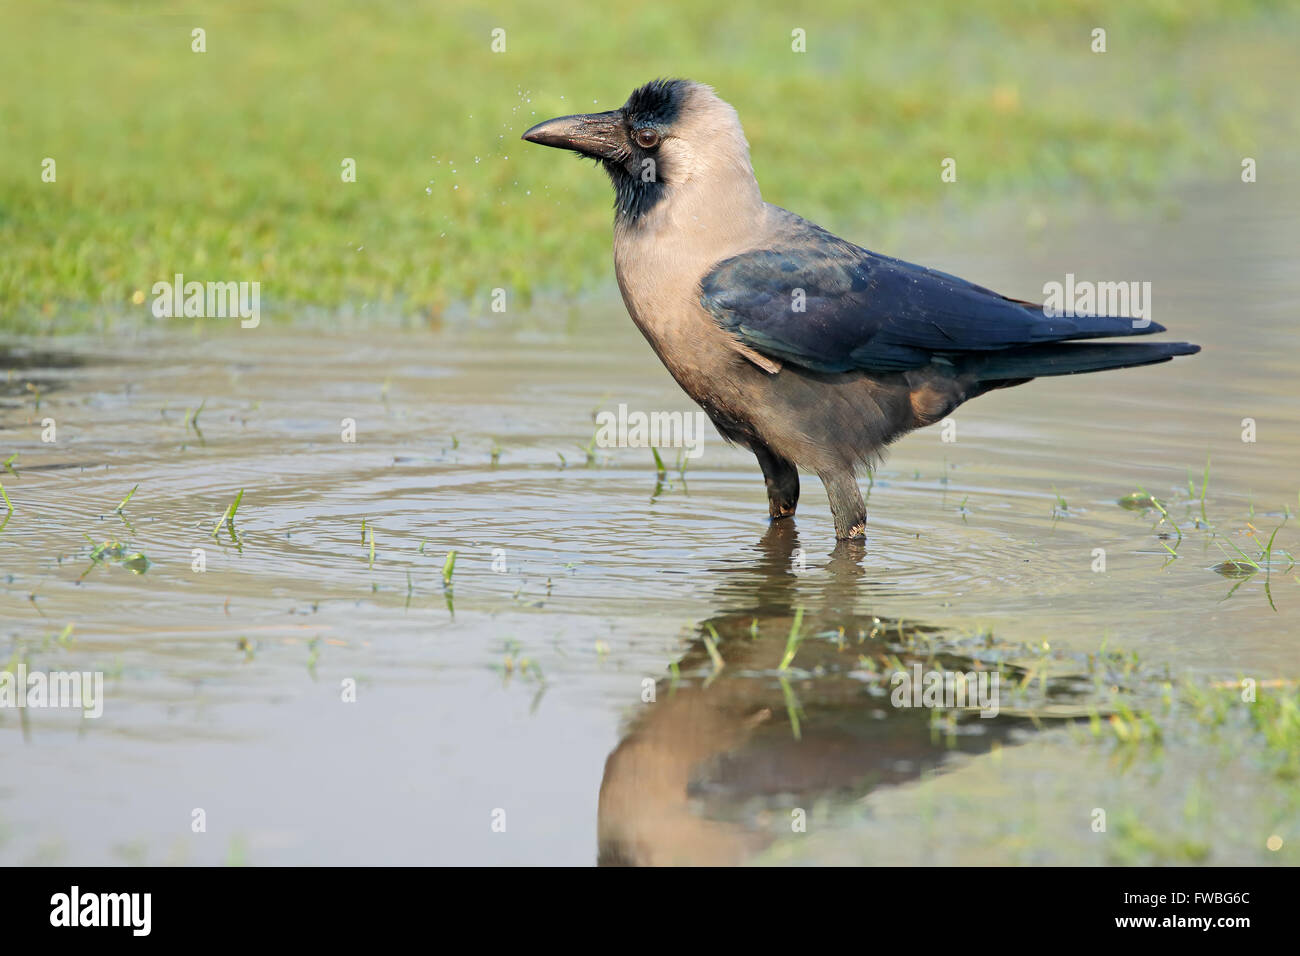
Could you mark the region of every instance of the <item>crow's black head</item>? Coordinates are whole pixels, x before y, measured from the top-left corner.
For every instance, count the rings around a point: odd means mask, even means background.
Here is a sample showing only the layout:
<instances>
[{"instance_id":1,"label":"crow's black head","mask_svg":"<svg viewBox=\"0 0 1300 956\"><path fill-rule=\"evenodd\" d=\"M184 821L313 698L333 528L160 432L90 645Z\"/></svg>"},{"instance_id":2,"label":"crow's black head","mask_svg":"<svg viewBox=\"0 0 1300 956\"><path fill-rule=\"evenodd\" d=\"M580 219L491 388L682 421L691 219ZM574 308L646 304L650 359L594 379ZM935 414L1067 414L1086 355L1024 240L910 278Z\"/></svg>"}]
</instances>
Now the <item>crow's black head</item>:
<instances>
[{"instance_id":1,"label":"crow's black head","mask_svg":"<svg viewBox=\"0 0 1300 956\"><path fill-rule=\"evenodd\" d=\"M620 219L638 221L664 199L666 189L686 168L675 153L672 141L680 137L682 120L694 99L706 88L683 79L658 79L636 89L621 108L603 113L564 116L537 124L522 135L526 141L567 149L599 161L611 178L616 194L615 208Z\"/></svg>"},{"instance_id":2,"label":"crow's black head","mask_svg":"<svg viewBox=\"0 0 1300 956\"><path fill-rule=\"evenodd\" d=\"M666 132L679 117L693 83L682 79L657 79L634 90L620 110L633 128L651 128Z\"/></svg>"}]
</instances>

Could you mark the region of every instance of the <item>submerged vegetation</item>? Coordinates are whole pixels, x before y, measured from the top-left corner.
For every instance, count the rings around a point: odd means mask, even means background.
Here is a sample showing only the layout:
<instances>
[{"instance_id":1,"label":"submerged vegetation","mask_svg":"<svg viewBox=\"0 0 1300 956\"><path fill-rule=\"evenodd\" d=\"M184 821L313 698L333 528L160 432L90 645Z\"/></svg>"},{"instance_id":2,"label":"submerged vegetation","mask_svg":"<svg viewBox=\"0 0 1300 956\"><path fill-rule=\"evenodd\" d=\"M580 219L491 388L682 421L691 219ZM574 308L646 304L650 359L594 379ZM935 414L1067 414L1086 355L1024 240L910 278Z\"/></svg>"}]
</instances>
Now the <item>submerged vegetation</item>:
<instances>
[{"instance_id":1,"label":"submerged vegetation","mask_svg":"<svg viewBox=\"0 0 1300 956\"><path fill-rule=\"evenodd\" d=\"M1057 860L1120 864L1295 862L1300 851L1294 828L1300 809L1300 683L1293 679L1174 677L1167 666L1154 667L1135 652L1105 645L1090 654L1002 640L989 629L968 633L836 612L806 616L801 607L790 618L748 623L743 613L711 619L696 627L695 643L664 679L668 694L694 696L693 713L707 712L715 722L732 713L748 729L743 743L724 735L717 744L733 767L754 765L776 774L789 740L810 754L784 786L734 791L705 808L775 839L764 859L773 862L831 861L842 864L879 862L882 851L898 862L935 862L923 855L934 840L994 863ZM888 706L889 688L914 667L958 676L995 675L996 712L986 721L972 704L936 707L919 716ZM962 754L982 755L983 769L951 778L972 791L955 796L943 778L925 771ZM789 838L790 807L820 807L827 832L818 839ZM900 762L911 763L916 785L900 795L872 783L895 772ZM839 787L807 785L839 761L861 764ZM892 726L890 747L876 753L868 726ZM636 719L635 732L649 733L657 718L651 713ZM917 735L917 721L929 725L928 746ZM1034 809L1015 791L1032 787ZM1249 792L1248 807L1224 796ZM1049 783L1040 760L1051 756ZM1090 794L1082 806L1071 787ZM691 736L692 746L701 747L709 738ZM1073 768L1057 763L1066 752ZM979 781L996 780L991 792ZM1036 740L1055 749L1034 749Z\"/></svg>"},{"instance_id":2,"label":"submerged vegetation","mask_svg":"<svg viewBox=\"0 0 1300 956\"><path fill-rule=\"evenodd\" d=\"M1296 567L1295 559L1289 551L1275 548L1277 536L1291 516L1290 507L1286 507L1279 522L1265 539L1251 519L1235 535L1245 535L1255 549L1249 553L1234 541L1234 533L1216 526L1209 517L1206 498L1209 483L1211 463L1207 456L1199 492L1189 476L1187 497L1177 502L1185 510L1182 524L1170 512L1170 502L1163 501L1140 489L1117 500L1121 508L1140 512L1155 511L1158 517L1151 530L1172 561L1179 557L1179 548L1184 540L1183 526L1189 527L1189 533L1202 532L1226 558L1210 569L1223 576L1244 580L1261 571L1265 574L1264 593L1270 605L1276 611L1271 585L1273 573L1288 574ZM1231 597L1242 584L1239 580L1223 599ZM1160 530L1167 526L1175 539L1172 546L1166 539L1170 534Z\"/></svg>"},{"instance_id":3,"label":"submerged vegetation","mask_svg":"<svg viewBox=\"0 0 1300 956\"><path fill-rule=\"evenodd\" d=\"M835 808L820 826L834 841L774 842L762 859L874 862L881 851L907 858L920 826L945 826L946 845L965 847L983 862L1211 863L1229 861L1293 862L1300 845L1289 822L1300 818L1300 686L1286 670L1232 676L1226 663L1206 673L1182 666L1177 655L1118 650L1103 638L1046 630L1039 641L1011 640L932 605L934 627L861 612L897 575L881 563L866 583L815 555L759 551L717 575L721 582L753 576L759 606L719 599L719 614L695 625L682 643L650 650L660 700L692 701L739 721L741 737L722 736L726 762L774 760L798 746L801 772L841 777L839 762L866 754L866 765L839 784L799 796L811 805ZM337 526L338 555L309 546L327 582L323 600L343 609L334 622L383 622L383 655L401 655L400 621L458 628L453 590L464 620L502 629L487 643L474 636L469 668L495 671L506 693L522 695L534 715L549 692L565 695L602 673L620 707L630 705L644 676L627 635L654 633L655 617L639 604L607 633L570 614L590 602L569 580L608 572L607 554L494 553L496 534L475 529L472 536L385 508L377 543L375 504L350 516L314 512L301 532L331 541L330 523ZM1021 509L1055 534L1105 526L1129 528L1128 548L1182 570L1183 595L1217 588L1220 579L1189 559L1194 544L1212 555L1218 542L1260 581L1272 576L1278 609L1288 609L1277 584L1290 581L1291 508L1268 500L1250 508L1208 464L1189 484L1151 484L1108 507L1068 477L1034 483L1043 505ZM235 485L224 474L167 520L184 541L156 531L158 481L110 476L96 507L74 515L127 527L121 538L85 535L70 556L85 567L83 592L135 583L138 594L173 587L191 544L229 543L226 572L266 567L272 588L301 593L301 581L274 569L274 561L302 559L297 531L268 534L277 495ZM214 576L200 633L220 636L220 659L252 679L319 685L353 673L324 650L356 646L318 625L321 602L291 599L292 613L231 617L229 580ZM550 460L557 436L500 444L484 432L465 436L463 472L520 489L521 475L543 476L553 503L558 485L629 483L629 498L685 484L685 463L645 449L609 450L586 468L557 471ZM49 602L82 569L61 573L62 556L28 596L41 621L0 648L0 659L30 667L75 660L119 676L90 603L84 620ZM947 459L923 469L878 470L870 480L890 489L887 505L910 493L930 502L920 521L974 535L1000 510L995 492L970 484ZM969 705L900 714L889 707L892 677L916 667L1000 678L998 713L987 720ZM791 797L723 788L717 798L753 833L765 833L764 811L779 819ZM29 535L47 521L34 497L20 497L5 535ZM1082 767L1088 769L1086 806L1071 792L1039 794L1044 775L1067 790ZM228 457L232 428L223 412L210 425L213 456ZM945 776L1013 788L996 799L980 790L946 792ZM26 450L16 487L29 495L44 473ZM452 642L429 641L426 629L414 642L439 669ZM1072 845L1093 809L1107 810L1108 829ZM156 658L137 647L124 679L138 682ZM716 472L691 472L705 502L715 501ZM909 530L880 559L904 559L916 538ZM210 667L206 640L190 644L200 668ZM485 452L489 445L511 465L504 479ZM908 804L903 824L889 815L894 798ZM1148 533L1168 546L1166 555L1141 543ZM568 642L562 639L566 619L578 622ZM311 615L311 624L269 624ZM1233 803L1242 787L1249 791L1249 805ZM536 534L526 519L511 533ZM671 504L694 504L684 493Z\"/></svg>"}]
</instances>

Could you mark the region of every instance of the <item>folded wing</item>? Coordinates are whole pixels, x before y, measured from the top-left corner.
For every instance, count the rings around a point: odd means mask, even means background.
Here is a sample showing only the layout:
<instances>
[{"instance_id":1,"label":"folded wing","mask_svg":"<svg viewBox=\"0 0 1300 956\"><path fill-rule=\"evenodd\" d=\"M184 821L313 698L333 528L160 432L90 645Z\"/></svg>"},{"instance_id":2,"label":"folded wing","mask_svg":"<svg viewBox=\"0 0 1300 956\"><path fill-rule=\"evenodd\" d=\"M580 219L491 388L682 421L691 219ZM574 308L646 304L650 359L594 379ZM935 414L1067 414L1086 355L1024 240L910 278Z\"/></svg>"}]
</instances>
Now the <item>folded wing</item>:
<instances>
[{"instance_id":1,"label":"folded wing","mask_svg":"<svg viewBox=\"0 0 1300 956\"><path fill-rule=\"evenodd\" d=\"M774 236L770 246L721 261L701 279L700 302L721 326L747 346L767 356L818 372L900 371L1012 349L1022 357L1026 348L1078 339L1149 334L1164 331L1163 326L1122 317L1060 317L1045 315L1042 306L1011 299L952 275L872 253L844 241L806 221L790 216L790 222Z\"/></svg>"}]
</instances>

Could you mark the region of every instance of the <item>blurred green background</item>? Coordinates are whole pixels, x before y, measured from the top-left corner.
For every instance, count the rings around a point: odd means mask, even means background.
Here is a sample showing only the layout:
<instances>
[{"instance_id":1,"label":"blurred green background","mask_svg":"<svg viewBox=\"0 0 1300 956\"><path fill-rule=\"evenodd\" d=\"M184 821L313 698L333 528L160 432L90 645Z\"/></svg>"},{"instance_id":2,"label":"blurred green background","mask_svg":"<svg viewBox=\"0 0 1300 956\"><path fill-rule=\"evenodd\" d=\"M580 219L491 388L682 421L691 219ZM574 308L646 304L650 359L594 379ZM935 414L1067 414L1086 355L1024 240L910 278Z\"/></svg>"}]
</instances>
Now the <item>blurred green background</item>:
<instances>
[{"instance_id":1,"label":"blurred green background","mask_svg":"<svg viewBox=\"0 0 1300 956\"><path fill-rule=\"evenodd\" d=\"M1026 195L1141 203L1181 182L1238 179L1242 155L1265 161L1294 146L1300 3L1209 0L879 4L828 0L809 8L761 0L731 7L674 2L597 5L513 0L494 3L346 2L180 4L4 2L0 42L0 329L55 332L82 327L98 312L149 314L142 298L158 279L261 281L263 314L284 319L307 307L358 307L435 318L452 305L484 303L502 285L525 300L539 292L569 293L611 281L609 184L589 166L518 142L524 128L551 115L619 106L633 87L655 76L684 76L710 83L741 112L766 198L866 242L900 217L929 205ZM938 164L947 155L958 160L958 184L941 184ZM1107 53L1091 52L1093 28L1107 30ZM206 53L191 52L191 30L206 30ZM357 182L340 179L343 158L357 160ZM57 161L57 182L40 180L45 156ZM806 54L790 50L795 28L806 31ZM491 51L492 30L505 29L506 52Z\"/></svg>"}]
</instances>

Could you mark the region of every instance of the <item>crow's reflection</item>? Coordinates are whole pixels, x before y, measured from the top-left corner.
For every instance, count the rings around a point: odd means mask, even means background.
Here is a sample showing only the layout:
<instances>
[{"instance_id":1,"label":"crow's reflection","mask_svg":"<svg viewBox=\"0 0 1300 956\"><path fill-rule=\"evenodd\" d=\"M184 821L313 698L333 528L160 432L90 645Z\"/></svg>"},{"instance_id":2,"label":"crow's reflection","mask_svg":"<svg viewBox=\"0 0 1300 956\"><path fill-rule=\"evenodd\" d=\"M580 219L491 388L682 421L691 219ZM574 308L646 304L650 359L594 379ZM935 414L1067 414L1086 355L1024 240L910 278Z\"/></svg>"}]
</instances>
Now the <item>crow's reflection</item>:
<instances>
[{"instance_id":1,"label":"crow's reflection","mask_svg":"<svg viewBox=\"0 0 1300 956\"><path fill-rule=\"evenodd\" d=\"M891 707L888 673L920 660L927 669L970 671L974 662L956 655L934 655L930 636L938 630L914 623L883 619L861 608L864 589L861 544L841 542L825 565L806 575L799 571L798 537L793 521L775 522L757 546L755 559L717 591L725 611L699 624L696 639L678 664L682 678L658 681L654 702L644 703L606 763L599 799L598 862L602 865L737 864L766 847L799 807L808 813L825 800L857 798L879 785L913 780L954 751L980 753L1028 722L1024 717L962 715L955 732L938 728L931 709ZM801 641L789 670L779 671L799 609ZM725 665L714 671L710 641Z\"/></svg>"}]
</instances>

